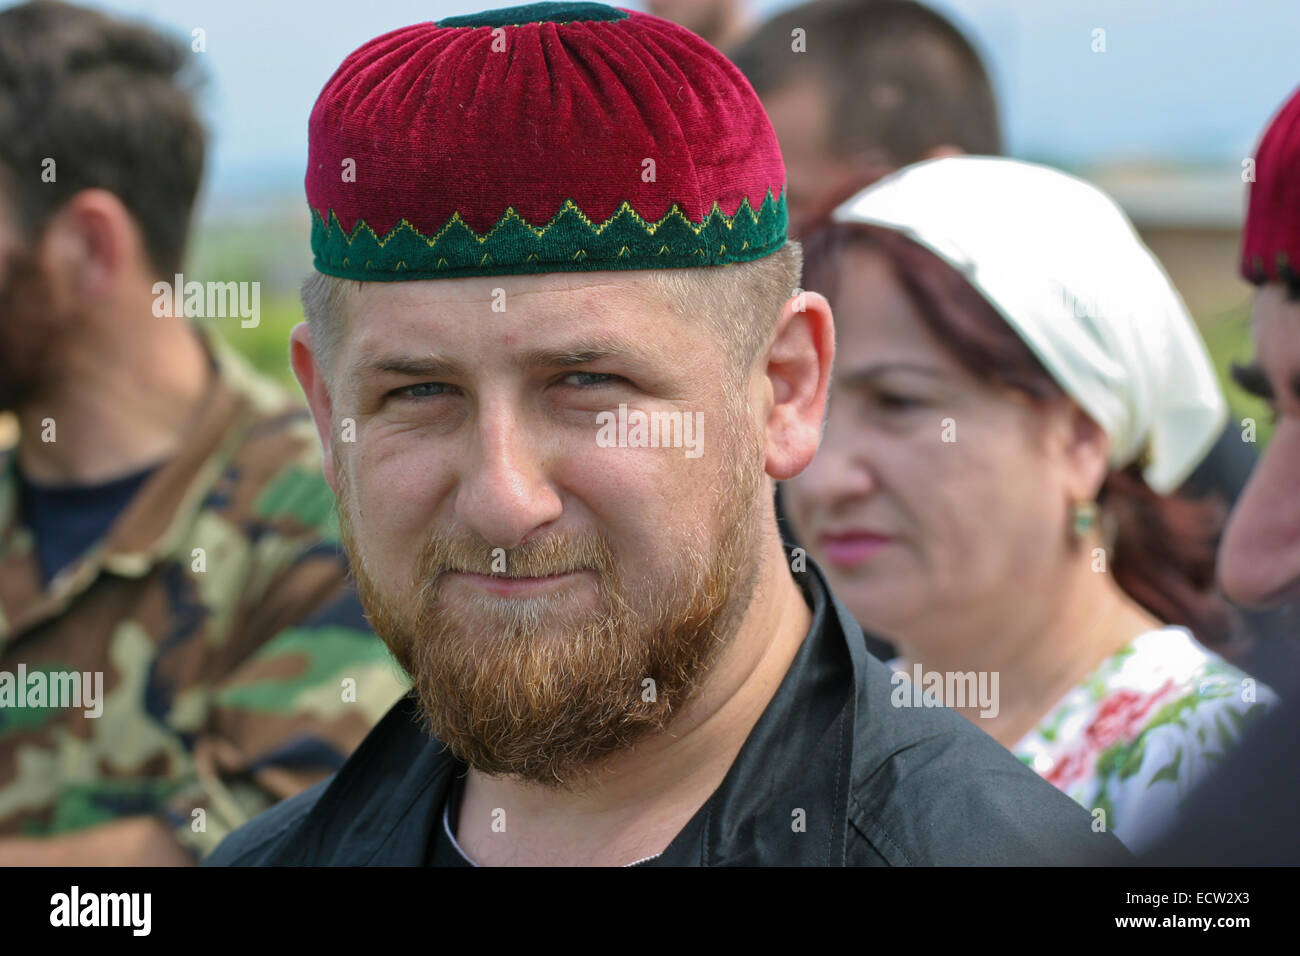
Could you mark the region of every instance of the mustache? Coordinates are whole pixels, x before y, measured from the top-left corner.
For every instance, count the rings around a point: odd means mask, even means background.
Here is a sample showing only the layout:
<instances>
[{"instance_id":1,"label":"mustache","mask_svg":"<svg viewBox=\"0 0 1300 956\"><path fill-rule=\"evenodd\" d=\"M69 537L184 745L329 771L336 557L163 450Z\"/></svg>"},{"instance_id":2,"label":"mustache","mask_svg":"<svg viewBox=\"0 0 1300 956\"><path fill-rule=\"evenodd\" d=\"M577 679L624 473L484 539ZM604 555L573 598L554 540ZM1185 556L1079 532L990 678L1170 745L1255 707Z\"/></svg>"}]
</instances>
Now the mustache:
<instances>
[{"instance_id":1,"label":"mustache","mask_svg":"<svg viewBox=\"0 0 1300 956\"><path fill-rule=\"evenodd\" d=\"M612 574L617 565L609 540L598 534L555 534L528 541L514 548L494 547L477 535L432 535L422 548L416 567L419 578L428 584L448 573L465 573L508 578L546 577L584 571L594 571L604 577Z\"/></svg>"}]
</instances>

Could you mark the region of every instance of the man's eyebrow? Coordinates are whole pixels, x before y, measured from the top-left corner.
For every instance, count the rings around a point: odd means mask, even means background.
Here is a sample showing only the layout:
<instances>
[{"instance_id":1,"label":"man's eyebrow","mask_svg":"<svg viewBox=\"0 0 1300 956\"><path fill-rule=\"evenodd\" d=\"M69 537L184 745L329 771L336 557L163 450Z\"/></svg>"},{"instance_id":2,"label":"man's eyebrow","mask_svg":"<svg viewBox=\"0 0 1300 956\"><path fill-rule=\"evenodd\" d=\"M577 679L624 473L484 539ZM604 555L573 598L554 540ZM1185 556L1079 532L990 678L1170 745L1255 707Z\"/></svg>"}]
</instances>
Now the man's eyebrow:
<instances>
[{"instance_id":1,"label":"man's eyebrow","mask_svg":"<svg viewBox=\"0 0 1300 956\"><path fill-rule=\"evenodd\" d=\"M1230 368L1231 376L1238 386L1254 396L1270 401L1275 400L1276 395L1266 374L1257 361L1244 365L1234 362ZM1295 399L1300 402L1300 372L1296 372L1290 380L1289 385Z\"/></svg>"},{"instance_id":2,"label":"man's eyebrow","mask_svg":"<svg viewBox=\"0 0 1300 956\"><path fill-rule=\"evenodd\" d=\"M463 372L463 367L460 363L434 355L418 358L402 355L383 355L361 362L357 368L357 373L382 372L411 376L444 377L453 377Z\"/></svg>"},{"instance_id":3,"label":"man's eyebrow","mask_svg":"<svg viewBox=\"0 0 1300 956\"><path fill-rule=\"evenodd\" d=\"M522 368L565 368L583 365L605 358L645 358L648 351L632 341L615 335L604 335L559 347L531 349L520 354L515 361L516 366ZM381 355L362 362L357 369L358 373L383 372L415 377L461 377L467 372L466 366L455 360L435 355L416 357L406 355Z\"/></svg>"},{"instance_id":4,"label":"man's eyebrow","mask_svg":"<svg viewBox=\"0 0 1300 956\"><path fill-rule=\"evenodd\" d=\"M839 384L852 387L870 386L877 378L891 371L905 371L942 379L948 374L942 369L918 363L906 362L881 362L847 370L834 376Z\"/></svg>"},{"instance_id":5,"label":"man's eyebrow","mask_svg":"<svg viewBox=\"0 0 1300 956\"><path fill-rule=\"evenodd\" d=\"M1258 363L1254 362L1244 365L1233 361L1230 368L1230 374L1235 383L1246 392L1254 396L1271 401L1274 397L1274 392L1266 374Z\"/></svg>"},{"instance_id":6,"label":"man's eyebrow","mask_svg":"<svg viewBox=\"0 0 1300 956\"><path fill-rule=\"evenodd\" d=\"M616 337L603 338L593 341L577 343L570 346L529 350L522 354L517 363L521 367L558 367L563 368L581 365L607 358L620 358L641 357L646 351L626 340Z\"/></svg>"}]
</instances>

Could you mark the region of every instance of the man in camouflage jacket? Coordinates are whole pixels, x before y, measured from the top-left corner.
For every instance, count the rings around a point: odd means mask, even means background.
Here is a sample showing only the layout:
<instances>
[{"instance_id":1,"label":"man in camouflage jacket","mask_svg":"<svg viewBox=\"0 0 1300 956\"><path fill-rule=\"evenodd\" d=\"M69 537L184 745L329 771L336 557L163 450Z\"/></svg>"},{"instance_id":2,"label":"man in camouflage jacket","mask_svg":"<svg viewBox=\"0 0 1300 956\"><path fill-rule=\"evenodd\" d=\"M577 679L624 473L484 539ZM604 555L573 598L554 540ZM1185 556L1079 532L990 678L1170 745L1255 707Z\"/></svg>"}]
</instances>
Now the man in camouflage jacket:
<instances>
[{"instance_id":1,"label":"man in camouflage jacket","mask_svg":"<svg viewBox=\"0 0 1300 956\"><path fill-rule=\"evenodd\" d=\"M159 820L196 857L206 854L236 825L334 771L405 688L383 645L368 631L337 547L332 494L319 472L319 450L309 414L218 342L213 349L218 371L180 452L151 475L104 538L45 587L30 534L16 508L18 493L14 456L0 459L0 675L28 674L25 696L15 687L8 707L0 685L0 863L26 861L12 835L51 837L137 816ZM51 707L55 681L47 681L46 706L31 706L34 673L103 674L99 694L84 680L82 706ZM28 851L48 855L53 843L27 843ZM12 706L23 695L28 707Z\"/></svg>"},{"instance_id":2,"label":"man in camouflage jacket","mask_svg":"<svg viewBox=\"0 0 1300 956\"><path fill-rule=\"evenodd\" d=\"M320 450L310 418L299 403L173 309L158 309L157 282L179 273L188 218L201 174L204 135L176 78L190 59L189 47L76 7L42 2L0 11L0 410L17 421L16 447L0 456L0 864L194 863L238 824L334 771L405 688L405 680L365 623L336 540L332 495L320 472Z\"/></svg>"}]
</instances>

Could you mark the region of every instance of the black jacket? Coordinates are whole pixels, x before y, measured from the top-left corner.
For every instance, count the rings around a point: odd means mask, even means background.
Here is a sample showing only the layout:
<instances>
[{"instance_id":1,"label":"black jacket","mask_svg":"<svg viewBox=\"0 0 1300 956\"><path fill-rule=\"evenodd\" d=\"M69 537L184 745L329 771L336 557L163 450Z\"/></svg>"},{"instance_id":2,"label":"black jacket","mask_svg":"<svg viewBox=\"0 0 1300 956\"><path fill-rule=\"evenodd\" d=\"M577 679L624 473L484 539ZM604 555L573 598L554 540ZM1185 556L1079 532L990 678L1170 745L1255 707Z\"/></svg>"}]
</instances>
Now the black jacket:
<instances>
[{"instance_id":1,"label":"black jacket","mask_svg":"<svg viewBox=\"0 0 1300 956\"><path fill-rule=\"evenodd\" d=\"M1183 805L1177 822L1144 857L1142 865L1209 866L1300 866L1300 819L1296 818L1300 799L1300 703L1292 699L1253 726L1210 778L1198 786Z\"/></svg>"},{"instance_id":2,"label":"black jacket","mask_svg":"<svg viewBox=\"0 0 1300 956\"><path fill-rule=\"evenodd\" d=\"M1091 815L1037 775L986 734L950 709L892 706L891 670L866 652L862 630L830 591L819 568L809 559L808 571L794 574L814 614L810 632L784 679L721 785L661 855L646 865L976 865L1127 864L1132 858L1112 834L1093 832ZM425 862L451 780L466 767L419 729L418 703L410 695L395 705L335 776L272 808L233 833L206 861L211 865L420 865Z\"/></svg>"}]
</instances>

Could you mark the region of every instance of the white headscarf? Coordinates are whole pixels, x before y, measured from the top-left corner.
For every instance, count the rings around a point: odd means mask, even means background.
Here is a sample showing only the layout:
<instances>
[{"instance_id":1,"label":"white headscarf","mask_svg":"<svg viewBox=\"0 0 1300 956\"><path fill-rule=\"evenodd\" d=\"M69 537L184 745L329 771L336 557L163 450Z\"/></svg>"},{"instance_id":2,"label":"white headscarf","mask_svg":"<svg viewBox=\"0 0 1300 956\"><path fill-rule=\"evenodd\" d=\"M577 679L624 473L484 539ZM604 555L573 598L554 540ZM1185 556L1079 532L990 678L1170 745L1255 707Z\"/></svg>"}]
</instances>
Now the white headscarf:
<instances>
[{"instance_id":1,"label":"white headscarf","mask_svg":"<svg viewBox=\"0 0 1300 956\"><path fill-rule=\"evenodd\" d=\"M1206 454L1227 421L1227 408L1204 345L1177 291L1117 205L1097 188L1057 170L1009 159L965 156L925 161L897 171L836 208L835 221L869 223L893 229L926 247L963 274L1012 327L1058 383L1111 438L1111 466L1119 469L1141 459L1146 483L1160 494L1177 489Z\"/></svg>"}]
</instances>

